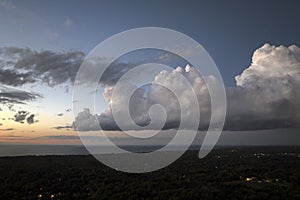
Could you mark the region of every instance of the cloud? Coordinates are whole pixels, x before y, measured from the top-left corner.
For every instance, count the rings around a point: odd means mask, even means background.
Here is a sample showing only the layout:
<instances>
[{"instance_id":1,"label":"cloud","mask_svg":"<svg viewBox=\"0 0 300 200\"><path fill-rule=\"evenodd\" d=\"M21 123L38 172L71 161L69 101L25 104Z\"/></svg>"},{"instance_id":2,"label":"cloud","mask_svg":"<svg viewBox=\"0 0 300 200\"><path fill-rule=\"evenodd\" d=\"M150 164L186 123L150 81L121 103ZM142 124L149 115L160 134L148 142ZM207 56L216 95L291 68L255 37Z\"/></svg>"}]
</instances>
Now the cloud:
<instances>
[{"instance_id":1,"label":"cloud","mask_svg":"<svg viewBox=\"0 0 300 200\"><path fill-rule=\"evenodd\" d=\"M14 121L19 122L21 122L22 123L26 118L29 113L30 112L24 111L19 111L15 114L14 119Z\"/></svg>"},{"instance_id":2,"label":"cloud","mask_svg":"<svg viewBox=\"0 0 300 200\"><path fill-rule=\"evenodd\" d=\"M2 84L14 86L19 86L30 83L34 83L35 81L32 77L32 73L29 72L25 73L18 73L17 71L8 69L2 70L4 69L0 69L0 83Z\"/></svg>"},{"instance_id":3,"label":"cloud","mask_svg":"<svg viewBox=\"0 0 300 200\"><path fill-rule=\"evenodd\" d=\"M184 68L179 67L170 72L162 71L154 78L154 82L145 97L145 90L137 87L129 83L122 85L122 88L113 99L112 96L113 86L107 85L105 88L104 96L108 103L109 107L107 111L99 115L95 115L91 114L89 109L85 109L83 112L79 113L75 119L75 124L76 130L83 131L88 131L99 130L99 123L102 129L107 130L118 130L119 128L114 120L111 109L112 103L120 116L127 111L128 107L124 106L126 93L133 88L135 91L132 96L129 105L129 110L132 118L135 123L141 126L147 126L151 121L149 114L149 108L154 105L159 104L163 106L167 113L167 117L165 125L161 126L158 121L161 121L161 113L155 113L151 116L159 123L153 123L152 129L166 129L177 128L180 123L181 112L178 100L170 89L171 88L184 103L184 110L188 112L183 112L185 120L197 115L197 110L189 97L193 95L195 90L198 99L202 98L200 102L199 100L201 116L204 122L198 125L202 127L207 126L207 122L210 116L210 101L207 87L204 81L196 70L188 65ZM138 128L129 122L125 117L123 120L123 128L127 130L136 129ZM212 77L207 78L209 84L214 84L216 80ZM185 79L187 80L193 89L193 90L187 90ZM180 77L186 77L184 79ZM159 86L164 85L165 87Z\"/></svg>"},{"instance_id":4,"label":"cloud","mask_svg":"<svg viewBox=\"0 0 300 200\"><path fill-rule=\"evenodd\" d=\"M300 117L299 111L300 107L300 93L298 92L300 88L300 48L294 45L287 47L265 44L254 52L251 65L243 71L240 75L236 76L236 86L226 88L228 105L225 126L224 128L228 130L254 130L280 128L290 128L299 127ZM91 131L99 129L98 123L105 130L117 130L119 129L114 120L111 110L112 101L118 110L119 116L128 109L128 106L124 104L124 97L129 89L135 88L136 91L131 98L129 107L130 113L133 120L136 124L143 125L148 125L150 120L148 111L152 105L159 104L165 108L167 115L167 120L163 129L177 128L180 123L180 109L178 101L172 92L166 88L175 90L179 99L184 100L184 109L190 111L186 115L187 119L195 114L195 105L190 103L189 96L192 95L187 89L185 84L179 79L179 75L184 76L189 82L198 98L201 117L201 121L199 124L199 129L203 129L207 128L210 118L210 97L205 83L202 78L193 67L187 65L185 68L179 67L170 72L162 71L155 76L154 83L147 91L134 85L124 84L122 90L112 100L112 92L116 82L129 68L119 66L107 72L109 75L102 79L102 85L105 90L103 95L108 103L108 108L104 113L98 114L92 114L88 108L79 113L75 119L75 124L76 130L83 131ZM213 77L206 77L208 84L215 85L217 80ZM126 129L132 129L131 124L129 122ZM168 87L162 87L157 84L162 84ZM128 120L124 119L125 126ZM159 128L153 125L152 129ZM160 114L155 115L158 119Z\"/></svg>"},{"instance_id":5,"label":"cloud","mask_svg":"<svg viewBox=\"0 0 300 200\"><path fill-rule=\"evenodd\" d=\"M227 89L228 103L228 110L226 128L231 129L264 129L273 128L298 127L299 125L300 116L298 112L300 108L300 96L299 92L300 86L300 48L294 45L289 47L279 46L278 47L266 44L254 52L251 65L241 73L241 75L236 76L236 81L237 87Z\"/></svg>"},{"instance_id":6,"label":"cloud","mask_svg":"<svg viewBox=\"0 0 300 200\"><path fill-rule=\"evenodd\" d=\"M11 131L15 129L13 128L8 128L4 129L0 129L0 131Z\"/></svg>"},{"instance_id":7,"label":"cloud","mask_svg":"<svg viewBox=\"0 0 300 200\"><path fill-rule=\"evenodd\" d=\"M74 124L75 124L75 130L82 131L92 131L99 130L99 124L98 126L99 121L98 120L98 116L96 115L91 114L89 109L86 108L76 116ZM112 126L112 122L113 122L110 118L108 121L109 126ZM114 126L115 130L116 129L118 128Z\"/></svg>"},{"instance_id":8,"label":"cloud","mask_svg":"<svg viewBox=\"0 0 300 200\"><path fill-rule=\"evenodd\" d=\"M28 124L32 124L39 121L35 120L34 119L35 115L33 114L31 114L27 111L22 110L20 111L19 111L15 114L13 119L15 122L24 123L25 120L25 118Z\"/></svg>"},{"instance_id":9,"label":"cloud","mask_svg":"<svg viewBox=\"0 0 300 200\"><path fill-rule=\"evenodd\" d=\"M85 65L89 67L85 69L84 73L81 73L77 80L79 85L80 84L88 85L91 83L99 82L102 87L111 86L115 85L118 80L125 74L132 69L137 66L148 62L159 62L156 60L150 59L148 60L143 58L143 60L141 61L129 61L131 62L126 61L126 62L122 61L122 59L118 59L111 63L108 68L106 68L101 77L99 81L98 78L100 77L95 77L95 71L99 71L99 67L106 66L107 63L111 61L112 60L105 57L92 57L92 58L87 59ZM149 68L149 72L153 71L157 71L160 69L154 68L150 69ZM136 76L140 75L142 74L136 74L138 75Z\"/></svg>"},{"instance_id":10,"label":"cloud","mask_svg":"<svg viewBox=\"0 0 300 200\"><path fill-rule=\"evenodd\" d=\"M69 19L71 18L65 17L64 26L66 27L70 27L75 23L71 20Z\"/></svg>"},{"instance_id":11,"label":"cloud","mask_svg":"<svg viewBox=\"0 0 300 200\"><path fill-rule=\"evenodd\" d=\"M27 84L46 83L48 86L53 87L57 85L69 83L73 83L80 66L84 59L85 53L78 51L57 52L53 51L35 51L28 48L8 47L0 47L0 83L9 86L22 86ZM119 78L132 68L142 63L141 62L137 63L133 62L126 63L116 60L105 71L100 81L100 85L114 85ZM100 65L108 62L106 57L97 57L90 60L88 72L81 80L84 80L84 85L96 80L91 80L92 74L93 76L96 69L97 71ZM67 93L69 87L65 87ZM92 63L97 63L97 65L93 65Z\"/></svg>"},{"instance_id":12,"label":"cloud","mask_svg":"<svg viewBox=\"0 0 300 200\"><path fill-rule=\"evenodd\" d=\"M68 129L73 129L73 126L71 125L67 125L65 126L59 126L53 127L51 128L59 130L63 129L70 130Z\"/></svg>"},{"instance_id":13,"label":"cloud","mask_svg":"<svg viewBox=\"0 0 300 200\"><path fill-rule=\"evenodd\" d=\"M164 62L168 62L172 60L175 56L173 54L167 53L163 53L165 54L162 54L158 56L158 60Z\"/></svg>"},{"instance_id":14,"label":"cloud","mask_svg":"<svg viewBox=\"0 0 300 200\"><path fill-rule=\"evenodd\" d=\"M136 63L129 63L113 62L104 72L100 80L100 84L104 86L110 86L115 85L116 82L127 72L131 69L140 64ZM94 70L96 69L91 68L91 73L94 73ZM101 62L101 61L102 60L98 61ZM99 66L94 66L97 67Z\"/></svg>"},{"instance_id":15,"label":"cloud","mask_svg":"<svg viewBox=\"0 0 300 200\"><path fill-rule=\"evenodd\" d=\"M26 102L35 100L42 97L41 95L36 93L30 92L28 92L12 88L1 85L0 86L0 104L6 105L10 111L15 111L13 108L15 103L16 104L26 104Z\"/></svg>"},{"instance_id":16,"label":"cloud","mask_svg":"<svg viewBox=\"0 0 300 200\"><path fill-rule=\"evenodd\" d=\"M1 79L0 83L7 85L16 86L20 86L26 84L35 83L40 82L45 83L52 87L61 84L65 83L69 81L73 82L75 78L77 72L83 60L84 53L77 51L60 52L46 51L34 51L27 48L7 47L2 47L0 50L0 65L3 67L0 71L0 75Z\"/></svg>"},{"instance_id":17,"label":"cloud","mask_svg":"<svg viewBox=\"0 0 300 200\"><path fill-rule=\"evenodd\" d=\"M16 9L16 6L12 3L6 0L0 0L0 9L1 7L7 10L12 10Z\"/></svg>"},{"instance_id":18,"label":"cloud","mask_svg":"<svg viewBox=\"0 0 300 200\"><path fill-rule=\"evenodd\" d=\"M34 120L35 115L33 114L32 113L29 117L28 116L26 120L28 124L32 124L36 122L38 122Z\"/></svg>"},{"instance_id":19,"label":"cloud","mask_svg":"<svg viewBox=\"0 0 300 200\"><path fill-rule=\"evenodd\" d=\"M0 98L6 98L15 100L20 101L29 101L34 100L42 96L40 94L27 92L20 90L12 88L7 87L0 85Z\"/></svg>"}]
</instances>

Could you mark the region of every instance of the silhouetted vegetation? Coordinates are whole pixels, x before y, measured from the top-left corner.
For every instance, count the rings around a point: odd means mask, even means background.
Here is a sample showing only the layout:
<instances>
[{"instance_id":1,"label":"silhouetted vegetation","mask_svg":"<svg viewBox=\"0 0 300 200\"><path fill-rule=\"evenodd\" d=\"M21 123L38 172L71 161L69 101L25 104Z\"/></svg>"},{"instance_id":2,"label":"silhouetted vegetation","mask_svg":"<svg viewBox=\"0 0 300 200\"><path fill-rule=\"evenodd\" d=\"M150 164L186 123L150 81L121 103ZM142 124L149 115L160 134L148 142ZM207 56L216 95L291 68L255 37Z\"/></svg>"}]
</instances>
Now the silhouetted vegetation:
<instances>
[{"instance_id":1,"label":"silhouetted vegetation","mask_svg":"<svg viewBox=\"0 0 300 200\"><path fill-rule=\"evenodd\" d=\"M8 200L35 199L107 199L300 199L300 147L265 147L245 148L230 148L214 150L205 158L200 160L197 156L198 151L188 151L178 160L170 166L155 172L143 174L129 174L113 170L97 161L91 156L42 156L10 157L0 158L0 199Z\"/></svg>"}]
</instances>

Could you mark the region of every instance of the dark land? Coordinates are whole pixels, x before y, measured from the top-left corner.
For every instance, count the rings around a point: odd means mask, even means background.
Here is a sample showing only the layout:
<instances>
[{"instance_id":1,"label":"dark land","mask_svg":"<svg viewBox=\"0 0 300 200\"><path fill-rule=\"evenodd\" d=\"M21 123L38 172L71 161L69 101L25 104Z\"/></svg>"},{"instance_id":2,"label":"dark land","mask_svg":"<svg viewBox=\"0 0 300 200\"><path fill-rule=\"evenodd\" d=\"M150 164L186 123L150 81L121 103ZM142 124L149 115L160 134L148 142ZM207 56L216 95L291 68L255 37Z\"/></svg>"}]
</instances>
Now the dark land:
<instances>
[{"instance_id":1,"label":"dark land","mask_svg":"<svg viewBox=\"0 0 300 200\"><path fill-rule=\"evenodd\" d=\"M73 200L78 199L82 200L87 199L300 199L300 147L232 147L230 148L216 149L203 159L198 159L198 151L192 150L188 151L178 160L166 168L154 172L142 174L132 174L116 171L102 164L90 155L50 156L38 156L4 157L0 158L0 199L6 200L39 199L62 199Z\"/></svg>"}]
</instances>

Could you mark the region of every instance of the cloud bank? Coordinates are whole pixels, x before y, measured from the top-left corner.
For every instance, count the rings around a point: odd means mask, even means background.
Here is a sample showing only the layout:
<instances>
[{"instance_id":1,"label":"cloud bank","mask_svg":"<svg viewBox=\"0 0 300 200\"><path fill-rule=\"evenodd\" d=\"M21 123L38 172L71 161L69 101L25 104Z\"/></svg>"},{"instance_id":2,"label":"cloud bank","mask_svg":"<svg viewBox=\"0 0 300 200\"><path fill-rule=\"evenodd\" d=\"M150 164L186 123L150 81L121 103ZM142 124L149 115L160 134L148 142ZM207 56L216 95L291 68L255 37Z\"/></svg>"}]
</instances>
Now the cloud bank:
<instances>
[{"instance_id":1,"label":"cloud bank","mask_svg":"<svg viewBox=\"0 0 300 200\"><path fill-rule=\"evenodd\" d=\"M235 77L236 83L235 87L226 88L228 107L225 129L230 130L251 130L280 128L299 127L299 119L300 97L298 92L300 85L300 48L294 45L288 47L265 44L254 52L251 64L239 75ZM149 88L140 88L129 83L124 85L124 90L112 100L112 92L117 81L128 71L140 63L122 63L114 62L104 73L100 81L101 86L105 89L104 96L109 106L105 112L97 115L91 114L90 110L86 109L79 113L75 120L76 129L82 131L99 130L98 122L104 130L119 130L112 114L111 107L112 101L122 115L128 108L134 122L141 126L147 126L151 120L149 116L149 107L158 104L165 108L167 116L166 122L162 129L178 128L180 121L181 110L177 99L173 93L166 88L159 85L162 84L175 89L180 99L184 99L184 109L190 111L185 117L192 117L195 111L194 106L189 100L190 93L186 90L186 85L179 80L179 75L184 77L190 84L198 99L201 118L198 128L202 130L208 127L210 116L210 98L206 84L194 68L188 65L184 67L178 67L172 71L164 71L158 72ZM6 105L11 111L14 104L23 104L41 97L41 95L14 89L9 86L18 87L28 84L44 83L51 87L69 82L73 84L77 72L84 58L84 53L77 51L62 52L44 51L35 51L27 48L3 47L0 51L0 104ZM35 123L34 115L28 113L25 118L21 115L16 116L15 120L20 122ZM136 88L128 106L124 104L124 96L128 88ZM206 77L208 84L214 85L216 80L212 77ZM153 113L158 120L162 116L158 113ZM155 124L151 129L160 129ZM129 123L126 129L132 129Z\"/></svg>"},{"instance_id":2,"label":"cloud bank","mask_svg":"<svg viewBox=\"0 0 300 200\"><path fill-rule=\"evenodd\" d=\"M300 85L300 48L294 45L287 47L265 44L254 52L251 65L243 71L240 75L236 76L236 87L226 88L227 96L228 108L225 126L225 130L253 130L279 128L286 128L299 127L300 113L299 115L300 101L300 96L298 92ZM99 130L98 122L103 130L119 130L112 115L111 106L112 101L117 105L119 112L129 108L132 119L138 124L142 126L149 124L149 108L153 105L159 104L163 106L167 114L167 120L163 129L177 128L180 122L180 109L178 101L172 92L166 88L159 86L159 83L175 88L180 98L185 99L184 108L191 111L186 117L193 117L194 107L189 100L189 94L186 89L186 85L182 83L178 77L179 74L183 75L190 84L198 98L201 117L201 121L199 124L199 129L204 129L208 126L210 118L210 97L205 83L203 79L193 67L187 65L185 68L179 67L170 72L162 71L156 75L150 88L146 90L129 84L124 86L123 92L126 92L126 87L136 87L136 91L132 96L128 107L121 98L125 95L123 93L118 94L115 99L112 99L112 93L114 86L115 78L120 76L118 71L115 76L107 76L108 85L103 79L102 84L105 88L104 96L109 106L106 112L96 115L91 114L90 110L86 109L77 116L75 120L75 126L77 130L84 131ZM208 84L215 84L215 77L206 77ZM132 129L129 125L126 129Z\"/></svg>"}]
</instances>

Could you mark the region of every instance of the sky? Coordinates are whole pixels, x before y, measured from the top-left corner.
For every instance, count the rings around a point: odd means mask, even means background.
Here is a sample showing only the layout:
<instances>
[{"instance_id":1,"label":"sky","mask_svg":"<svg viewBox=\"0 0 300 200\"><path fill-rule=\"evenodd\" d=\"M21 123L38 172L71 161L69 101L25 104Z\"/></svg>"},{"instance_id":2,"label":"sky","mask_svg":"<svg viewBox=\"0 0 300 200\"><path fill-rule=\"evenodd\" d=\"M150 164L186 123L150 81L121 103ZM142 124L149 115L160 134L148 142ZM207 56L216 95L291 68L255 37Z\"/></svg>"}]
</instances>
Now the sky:
<instances>
[{"instance_id":1,"label":"sky","mask_svg":"<svg viewBox=\"0 0 300 200\"><path fill-rule=\"evenodd\" d=\"M300 116L298 112L299 106L300 62L300 23L298 13L299 1L284 2L264 1L116 1L55 1L46 1L28 0L24 1L0 0L0 98L0 143L79 144L73 122L78 125L78 131L96 131L96 126L88 119L97 117L112 137L123 137L113 120L109 106L112 102L111 91L115 83L114 78L122 75L124 69L131 69L135 63L144 62L149 58L165 56L162 52L154 51L135 52L119 59L106 74L106 78L100 81L101 88L98 93L99 104L97 116L88 110L84 110L74 117L72 91L76 74L83 60L95 46L112 35L134 28L145 27L162 27L179 31L191 37L203 46L217 65L225 84L227 97L227 115L224 127L226 131L249 131L256 139L258 131L268 129L279 129L283 134L276 133L275 139L263 137L267 144L279 143L288 135L287 141L295 141L295 134L285 134L288 130L298 128ZM165 129L174 128L178 125L178 104L172 95L162 88L148 86L136 93L133 99L135 108L132 114L135 121L141 124L147 123L148 108L155 102L165 106L169 117ZM171 60L159 60L175 69L164 74L158 73L156 78L162 83L180 89L180 82L174 82L179 72L192 84L198 98L203 100L200 102L204 121L200 126L201 131L207 126L206 120L210 117L210 106L205 85L199 76L188 63L171 56ZM240 133L237 137L238 145L242 137ZM121 110L124 106L121 102L118 106ZM190 110L194 107L187 102ZM245 140L251 141L248 134ZM119 94L118 99L122 99L122 94ZM252 143L259 143L259 138ZM184 97L185 93L179 93Z\"/></svg>"}]
</instances>

